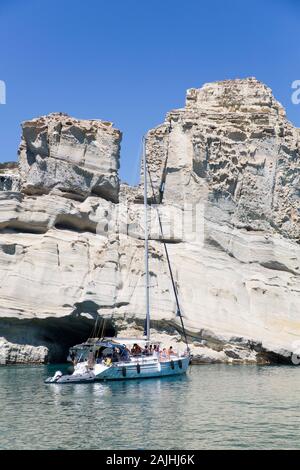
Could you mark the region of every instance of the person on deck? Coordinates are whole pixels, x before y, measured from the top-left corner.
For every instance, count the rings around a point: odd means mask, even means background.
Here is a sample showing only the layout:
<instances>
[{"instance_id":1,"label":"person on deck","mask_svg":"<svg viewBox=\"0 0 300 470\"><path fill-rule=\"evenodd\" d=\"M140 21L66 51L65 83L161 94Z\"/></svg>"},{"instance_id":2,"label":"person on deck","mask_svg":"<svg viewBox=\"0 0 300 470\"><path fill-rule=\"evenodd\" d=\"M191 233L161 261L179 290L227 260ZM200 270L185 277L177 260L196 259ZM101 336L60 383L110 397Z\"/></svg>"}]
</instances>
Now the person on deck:
<instances>
[{"instance_id":1,"label":"person on deck","mask_svg":"<svg viewBox=\"0 0 300 470\"><path fill-rule=\"evenodd\" d=\"M93 368L95 364L95 358L94 351L91 349L89 352L88 359L88 363L87 365L89 369L93 369Z\"/></svg>"},{"instance_id":2,"label":"person on deck","mask_svg":"<svg viewBox=\"0 0 300 470\"><path fill-rule=\"evenodd\" d=\"M136 342L133 346L133 347L131 351L133 355L140 355L142 353L142 349Z\"/></svg>"},{"instance_id":3,"label":"person on deck","mask_svg":"<svg viewBox=\"0 0 300 470\"><path fill-rule=\"evenodd\" d=\"M167 360L169 356L168 357L168 353L165 347L162 352L160 354L160 359L163 361Z\"/></svg>"},{"instance_id":4,"label":"person on deck","mask_svg":"<svg viewBox=\"0 0 300 470\"><path fill-rule=\"evenodd\" d=\"M153 350L153 355L154 355L158 357L159 357L159 347L156 345L154 345Z\"/></svg>"},{"instance_id":5,"label":"person on deck","mask_svg":"<svg viewBox=\"0 0 300 470\"><path fill-rule=\"evenodd\" d=\"M124 343L124 348L122 352L121 351L121 356L122 360L129 361L130 359L131 352L125 344Z\"/></svg>"},{"instance_id":6,"label":"person on deck","mask_svg":"<svg viewBox=\"0 0 300 470\"><path fill-rule=\"evenodd\" d=\"M174 355L176 356L177 355L173 349L173 348L171 345L168 350L168 354L169 356Z\"/></svg>"},{"instance_id":7,"label":"person on deck","mask_svg":"<svg viewBox=\"0 0 300 470\"><path fill-rule=\"evenodd\" d=\"M113 361L114 363L119 361L119 351L116 347L113 351L112 359L112 363Z\"/></svg>"}]
</instances>

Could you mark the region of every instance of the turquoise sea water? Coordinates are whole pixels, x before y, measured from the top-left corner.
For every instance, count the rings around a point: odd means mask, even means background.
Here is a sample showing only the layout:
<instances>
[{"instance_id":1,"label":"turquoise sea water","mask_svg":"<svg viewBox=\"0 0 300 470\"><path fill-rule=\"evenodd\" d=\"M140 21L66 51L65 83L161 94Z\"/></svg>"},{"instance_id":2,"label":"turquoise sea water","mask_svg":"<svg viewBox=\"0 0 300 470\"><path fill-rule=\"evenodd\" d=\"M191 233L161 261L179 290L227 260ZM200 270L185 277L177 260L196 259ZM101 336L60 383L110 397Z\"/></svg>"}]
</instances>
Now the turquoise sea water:
<instances>
[{"instance_id":1,"label":"turquoise sea water","mask_svg":"<svg viewBox=\"0 0 300 470\"><path fill-rule=\"evenodd\" d=\"M0 368L0 449L246 449L250 448L265 449L300 449L300 369L296 367L278 366L245 366L205 365L192 367L186 376L147 380L69 385L44 385L43 379L54 373L58 366L12 366Z\"/></svg>"}]
</instances>

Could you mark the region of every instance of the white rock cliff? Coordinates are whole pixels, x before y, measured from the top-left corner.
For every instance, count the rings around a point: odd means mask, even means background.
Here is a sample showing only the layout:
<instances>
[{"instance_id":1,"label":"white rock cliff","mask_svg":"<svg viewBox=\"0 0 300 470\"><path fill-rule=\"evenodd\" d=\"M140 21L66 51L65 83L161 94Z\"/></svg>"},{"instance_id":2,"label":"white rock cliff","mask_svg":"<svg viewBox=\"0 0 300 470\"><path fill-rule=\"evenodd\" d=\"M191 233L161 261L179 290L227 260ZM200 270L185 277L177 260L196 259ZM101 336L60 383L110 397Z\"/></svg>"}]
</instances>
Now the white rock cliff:
<instances>
[{"instance_id":1,"label":"white rock cliff","mask_svg":"<svg viewBox=\"0 0 300 470\"><path fill-rule=\"evenodd\" d=\"M199 89L188 90L185 108L171 111L163 124L148 132L146 143L147 158L156 201L149 188L149 200L151 204L150 253L151 302L153 335L180 350L183 345L154 204L157 202L172 263L189 339L195 359L200 362L291 362L299 351L300 331L300 130L289 124L282 107L274 98L270 89L254 78L210 83ZM118 172L121 134L110 123L99 121L80 121L63 114L53 114L24 123L18 169L13 165L2 165L0 173L0 363L57 361L64 358L68 347L90 335L97 317L99 330L104 326L106 333L128 335L142 332L144 321L144 290L142 185L132 188L119 183Z\"/></svg>"}]
</instances>

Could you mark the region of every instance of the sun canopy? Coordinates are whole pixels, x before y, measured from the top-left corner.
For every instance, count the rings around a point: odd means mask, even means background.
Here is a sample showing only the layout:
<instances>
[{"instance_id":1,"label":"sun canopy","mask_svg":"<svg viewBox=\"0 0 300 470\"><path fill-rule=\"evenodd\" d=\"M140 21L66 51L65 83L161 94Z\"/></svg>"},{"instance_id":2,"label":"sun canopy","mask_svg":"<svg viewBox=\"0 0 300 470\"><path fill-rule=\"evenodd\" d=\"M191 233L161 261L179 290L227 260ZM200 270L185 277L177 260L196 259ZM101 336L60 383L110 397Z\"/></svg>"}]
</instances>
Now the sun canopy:
<instances>
[{"instance_id":1,"label":"sun canopy","mask_svg":"<svg viewBox=\"0 0 300 470\"><path fill-rule=\"evenodd\" d=\"M127 347L123 344L117 343L110 341L104 340L102 341L97 341L93 343L83 343L72 347L71 349L92 349L96 347L99 348L108 348L115 349L117 348L123 350Z\"/></svg>"}]
</instances>

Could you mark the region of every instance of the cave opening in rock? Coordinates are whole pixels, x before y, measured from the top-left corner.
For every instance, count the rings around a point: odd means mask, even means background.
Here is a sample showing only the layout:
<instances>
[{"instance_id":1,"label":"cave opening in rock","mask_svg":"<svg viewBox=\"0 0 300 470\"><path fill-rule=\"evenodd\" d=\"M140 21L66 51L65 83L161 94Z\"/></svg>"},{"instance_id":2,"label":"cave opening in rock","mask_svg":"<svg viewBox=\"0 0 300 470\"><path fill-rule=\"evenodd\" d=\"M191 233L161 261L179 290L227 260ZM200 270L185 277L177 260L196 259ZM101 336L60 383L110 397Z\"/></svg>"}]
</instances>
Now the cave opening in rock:
<instances>
[{"instance_id":1,"label":"cave opening in rock","mask_svg":"<svg viewBox=\"0 0 300 470\"><path fill-rule=\"evenodd\" d=\"M91 317L68 315L68 316L57 318L50 317L45 319L15 320L1 320L0 325L1 332L3 337L7 342L11 343L14 354L7 357L6 364L19 362L36 363L62 363L66 362L70 347L84 342L94 336L95 328L95 319ZM105 320L98 316L99 331L105 336L115 336L116 332L110 319ZM44 346L48 352L37 360L36 357L36 348Z\"/></svg>"}]
</instances>

